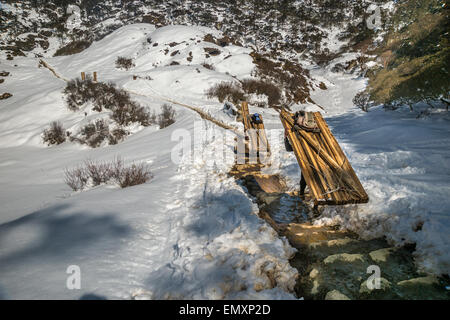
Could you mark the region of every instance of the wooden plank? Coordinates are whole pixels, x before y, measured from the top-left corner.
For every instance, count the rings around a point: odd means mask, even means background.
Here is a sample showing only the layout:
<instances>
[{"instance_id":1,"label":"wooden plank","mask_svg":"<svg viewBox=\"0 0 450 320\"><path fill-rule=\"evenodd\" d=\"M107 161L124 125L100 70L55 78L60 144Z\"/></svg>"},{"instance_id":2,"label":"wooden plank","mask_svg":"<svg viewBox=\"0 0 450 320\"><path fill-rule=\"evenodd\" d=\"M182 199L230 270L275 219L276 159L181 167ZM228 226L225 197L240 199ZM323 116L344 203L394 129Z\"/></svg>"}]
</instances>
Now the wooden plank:
<instances>
[{"instance_id":1,"label":"wooden plank","mask_svg":"<svg viewBox=\"0 0 450 320\"><path fill-rule=\"evenodd\" d=\"M321 115L320 112L316 112L315 115L316 122L323 133L324 138L325 138L333 151L333 154L336 158L338 162L340 162L344 170L346 170L353 179L354 184L353 186L357 189L359 197L362 199L366 199L366 203L368 200L368 196L363 187L361 183L349 162L347 158L340 147L336 139L332 134L330 129Z\"/></svg>"},{"instance_id":2,"label":"wooden plank","mask_svg":"<svg viewBox=\"0 0 450 320\"><path fill-rule=\"evenodd\" d=\"M308 133L302 130L297 130L297 134L299 134L314 150L330 167L338 173L339 179L345 184L352 188L353 178L349 177L348 173L344 171L336 161L328 154L322 151L319 144L318 144L313 137L308 135ZM291 126L293 126L293 118L289 115L287 119ZM286 113L284 116L286 117Z\"/></svg>"},{"instance_id":3,"label":"wooden plank","mask_svg":"<svg viewBox=\"0 0 450 320\"><path fill-rule=\"evenodd\" d=\"M254 152L261 157L261 153L267 153L267 155L270 155L270 146L268 142L267 136L265 132L265 128L263 122L259 124L254 124L251 120L248 107L248 103L244 101L241 105L242 119L244 125L244 129L246 134L249 138L249 153ZM262 122L264 118L260 115Z\"/></svg>"},{"instance_id":4,"label":"wooden plank","mask_svg":"<svg viewBox=\"0 0 450 320\"><path fill-rule=\"evenodd\" d=\"M314 175L311 169L306 161L300 148L300 144L299 140L295 137L295 133L290 129L290 125L284 117L281 117L282 123L288 135L288 138L294 151L296 157L304 177L307 182L311 192L317 200L320 194L320 189L314 179Z\"/></svg>"},{"instance_id":5,"label":"wooden plank","mask_svg":"<svg viewBox=\"0 0 450 320\"><path fill-rule=\"evenodd\" d=\"M261 120L262 122L260 124L256 124L255 127L257 129L258 137L258 148L259 152L268 152L266 153L270 154L270 145L269 145L263 121L263 117L260 115ZM261 143L262 145L259 144Z\"/></svg>"},{"instance_id":6,"label":"wooden plank","mask_svg":"<svg viewBox=\"0 0 450 320\"><path fill-rule=\"evenodd\" d=\"M294 150L297 160L314 199L316 204L334 204L363 203L368 201L368 196L345 155L319 112L314 113L318 126L322 132L318 133L307 132L303 130L292 130L293 124L293 119L292 114L282 109L280 113L280 118L287 133L288 138Z\"/></svg>"},{"instance_id":7,"label":"wooden plank","mask_svg":"<svg viewBox=\"0 0 450 320\"><path fill-rule=\"evenodd\" d=\"M327 181L324 176L322 171L320 170L321 166L318 163L319 158L313 156L312 157L313 153L309 145L303 139L299 139L300 144L305 152L304 154L305 154L308 159L308 161L307 161L311 168L316 181L321 182L316 184L318 184L318 189L320 189L320 194L315 198L324 198L325 193L329 191L327 187L328 185ZM334 195L330 194L331 198L336 201L336 199Z\"/></svg>"}]
</instances>

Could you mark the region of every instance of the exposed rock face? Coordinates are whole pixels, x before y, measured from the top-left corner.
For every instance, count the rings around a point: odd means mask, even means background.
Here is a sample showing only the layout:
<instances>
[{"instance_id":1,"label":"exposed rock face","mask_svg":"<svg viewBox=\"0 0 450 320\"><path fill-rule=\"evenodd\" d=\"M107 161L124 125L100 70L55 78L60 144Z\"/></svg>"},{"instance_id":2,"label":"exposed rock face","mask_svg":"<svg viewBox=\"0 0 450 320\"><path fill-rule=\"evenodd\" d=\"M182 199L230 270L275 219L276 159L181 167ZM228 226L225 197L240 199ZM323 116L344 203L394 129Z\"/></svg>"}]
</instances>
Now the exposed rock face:
<instances>
[{"instance_id":1,"label":"exposed rock face","mask_svg":"<svg viewBox=\"0 0 450 320\"><path fill-rule=\"evenodd\" d=\"M337 290L333 290L329 292L328 292L325 297L325 300L351 300L351 299Z\"/></svg>"},{"instance_id":2,"label":"exposed rock face","mask_svg":"<svg viewBox=\"0 0 450 320\"><path fill-rule=\"evenodd\" d=\"M364 258L363 255L359 254L351 254L344 253L340 254L336 254L328 257L323 261L326 264L330 264L342 262L343 263L347 263L364 262Z\"/></svg>"},{"instance_id":3,"label":"exposed rock face","mask_svg":"<svg viewBox=\"0 0 450 320\"><path fill-rule=\"evenodd\" d=\"M369 253L370 258L375 262L386 262L390 255L395 252L396 249L394 248L385 248L377 250L376 250Z\"/></svg>"}]
</instances>

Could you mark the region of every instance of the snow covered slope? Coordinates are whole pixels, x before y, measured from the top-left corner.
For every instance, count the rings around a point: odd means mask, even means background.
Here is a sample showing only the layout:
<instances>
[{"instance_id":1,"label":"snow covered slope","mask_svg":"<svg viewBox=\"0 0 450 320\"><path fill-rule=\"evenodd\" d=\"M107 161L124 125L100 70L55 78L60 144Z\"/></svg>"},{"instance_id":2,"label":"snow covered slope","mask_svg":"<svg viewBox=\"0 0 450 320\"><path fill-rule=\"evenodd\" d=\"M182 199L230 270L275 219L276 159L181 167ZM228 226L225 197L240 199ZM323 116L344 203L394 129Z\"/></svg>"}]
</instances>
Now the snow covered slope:
<instances>
[{"instance_id":1,"label":"snow covered slope","mask_svg":"<svg viewBox=\"0 0 450 320\"><path fill-rule=\"evenodd\" d=\"M193 164L187 156L178 165L171 160L171 152L177 142L170 139L175 130L193 133L195 122L203 122L206 127L222 129L200 118L197 113L175 105L177 123L159 131L155 126L141 128L120 144L92 149L68 142L52 147L45 147L40 140L41 131L53 120L61 121L66 128L73 128L98 115L87 107L76 114L67 109L61 93L66 83L44 68L38 68L38 60L18 57L13 63L3 65L11 74L4 83L14 96L1 102L0 202L0 298L22 298L70 299L83 297L130 298L193 298L202 299L243 298L295 298L292 294L297 272L287 263L294 250L256 215L258 209L233 179L226 176L231 164L208 167L207 160L212 158L215 135L195 144L196 153L203 155ZM148 108L158 111L166 96L191 104L202 103L206 110L214 107L217 114L222 113L220 103L205 100L203 90L211 84L250 72L252 68L246 49L235 47L220 48L221 55L206 58L202 39L205 29L174 26L156 30L152 25L140 24L121 28L80 54L47 60L63 78L74 78L82 72L98 71L100 81L110 81L141 94L131 96ZM88 158L96 160L111 160L116 156L122 156L126 162L141 161L149 164L155 178L146 184L122 189L107 185L74 194L64 182L64 168L74 168ZM81 268L81 290L68 290L66 286L66 270L72 264ZM118 55L133 57L136 67L128 72L115 69L115 60ZM203 68L200 63L220 64L221 73ZM238 68L222 62L227 55L244 65ZM181 53L173 56L163 53L168 47ZM154 80L132 80L134 74ZM176 59L184 64L166 66ZM180 41L177 46L171 48L168 43ZM193 61L185 60L192 50Z\"/></svg>"},{"instance_id":2,"label":"snow covered slope","mask_svg":"<svg viewBox=\"0 0 450 320\"><path fill-rule=\"evenodd\" d=\"M258 209L240 185L226 175L232 163L213 162L218 144L229 150L234 146L219 139L225 130L198 116L196 112L175 104L177 122L161 131L154 126L135 128L132 135L119 144L93 149L67 142L58 146L46 147L39 136L51 121L60 120L66 129L73 130L100 115L87 106L75 114L66 108L62 91L66 84L45 68L38 68L38 59L18 57L11 61L2 62L1 68L12 73L2 85L14 96L0 102L0 286L0 298L56 298L71 299L83 297L130 298L206 298L293 298L296 271L287 263L294 250L256 215ZM418 263L428 272L450 273L449 226L449 116L436 111L422 120L408 111L386 112L379 108L365 114L351 104L352 96L366 85L363 78L331 72L332 65L324 69L310 66L312 76L329 88L312 92L312 99L325 108L324 116L369 194L370 202L365 205L328 208L316 223L339 223L368 237L385 235L396 244L416 242ZM136 24L121 28L79 54L45 59L58 75L68 79L96 71L100 81L111 81L131 92L133 98L151 110L159 111L161 105L169 99L199 108L218 120L239 127L234 118L223 112L221 103L207 99L203 91L217 82L248 78L254 68L248 49L235 46L218 47L203 41L204 34L217 31L196 27L168 26L157 30L150 24ZM86 159L111 160L120 155L128 162L143 161L151 166L155 178L146 184L122 189L106 185L75 193L63 182L64 169L76 167ZM175 131L193 134L196 120L216 133L194 143L193 152L202 156L193 161L187 156L178 164L171 160L172 151L178 142L171 137ZM294 156L280 149L268 172L282 172L292 188L297 187L300 173ZM267 129L277 129L273 137L282 138L281 124L275 110L250 107L250 112L262 112ZM81 290L68 290L66 268L77 264L81 269ZM135 67L126 72L114 67L118 55L134 58ZM311 105L296 105L294 109L317 108ZM220 51L217 55L206 55L210 48ZM203 63L211 64L216 70L205 68Z\"/></svg>"}]
</instances>

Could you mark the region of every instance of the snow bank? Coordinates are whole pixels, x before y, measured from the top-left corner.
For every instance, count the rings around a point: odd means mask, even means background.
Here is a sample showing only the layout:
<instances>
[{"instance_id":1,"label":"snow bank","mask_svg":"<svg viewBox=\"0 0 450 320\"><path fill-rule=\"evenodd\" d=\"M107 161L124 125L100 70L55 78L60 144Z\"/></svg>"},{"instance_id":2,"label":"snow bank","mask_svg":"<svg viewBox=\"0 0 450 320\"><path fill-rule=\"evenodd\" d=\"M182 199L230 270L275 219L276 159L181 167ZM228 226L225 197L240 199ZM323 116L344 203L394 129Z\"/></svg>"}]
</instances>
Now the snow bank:
<instances>
[{"instance_id":1,"label":"snow bank","mask_svg":"<svg viewBox=\"0 0 450 320\"><path fill-rule=\"evenodd\" d=\"M195 151L206 155L193 165L185 157L179 165L171 161L171 154L176 142L171 139L175 129L193 134L195 120L202 122L210 128L216 127L191 110L175 105L176 123L167 128L160 130L154 126L143 128L119 144L93 149L71 143L46 148L40 141L40 134L51 121L60 120L66 128L75 128L99 115L90 111L87 104L82 112L71 113L64 104L62 93L66 83L44 68L38 68L36 59L16 58L13 64L6 62L4 68L13 74L3 83L14 96L2 102L0 122L0 183L2 208L0 212L0 299L68 299L91 298L126 299L167 299L171 298L220 299L243 298L292 299L297 271L289 265L288 259L295 253L285 239L281 239L257 214L257 207L247 196L242 187L226 175L231 164L209 166L214 154L214 145L223 144L215 134L195 145ZM119 29L79 54L48 59L57 74L69 79L79 76L80 72L98 72L100 81L111 81L131 92L132 98L156 113L168 97L232 121L218 102L205 100L204 90L214 83L234 79L231 75L247 76L253 65L245 56L249 50L233 46L222 48L220 54L206 59L204 48L214 45L195 40L211 30L172 26L155 30L153 25L137 24ZM87 159L110 161L116 156L122 156L128 164L133 161L148 163L155 178L149 183L124 189L108 185L102 185L83 192L72 192L64 182L64 169L76 167ZM78 265L81 271L81 290L70 290L66 287L67 267ZM118 55L133 57L136 67L128 71L115 69L115 60ZM220 66L219 71L202 68L201 63L219 64L228 55L243 67L238 70L234 64ZM146 41L149 36L153 40L185 41L177 47L162 43L155 47ZM189 52L193 52L193 60L188 62ZM180 65L167 65L178 60ZM171 55L176 49L180 53Z\"/></svg>"},{"instance_id":2,"label":"snow bank","mask_svg":"<svg viewBox=\"0 0 450 320\"><path fill-rule=\"evenodd\" d=\"M426 272L441 274L450 274L450 216L449 212L450 202L450 168L448 159L450 153L449 126L450 116L444 111L436 110L426 117L417 119L418 112L410 112L408 107L394 111L386 111L380 107L371 109L367 114L353 105L352 99L356 93L364 89L366 85L366 79L351 74L333 73L331 69L335 63L347 61L355 58L355 54L346 54L324 69L311 69L311 75L318 81L323 81L329 89L313 91L311 95L313 100L325 108L322 112L331 130L337 139L370 197L369 204L327 207L321 217L315 223L319 225L326 224L330 225L337 224L356 232L365 238L370 238L386 236L392 244L416 243L415 257L419 267ZM298 188L300 173L295 157L291 154L284 153L281 157L280 172L288 177L287 182L291 188Z\"/></svg>"}]
</instances>

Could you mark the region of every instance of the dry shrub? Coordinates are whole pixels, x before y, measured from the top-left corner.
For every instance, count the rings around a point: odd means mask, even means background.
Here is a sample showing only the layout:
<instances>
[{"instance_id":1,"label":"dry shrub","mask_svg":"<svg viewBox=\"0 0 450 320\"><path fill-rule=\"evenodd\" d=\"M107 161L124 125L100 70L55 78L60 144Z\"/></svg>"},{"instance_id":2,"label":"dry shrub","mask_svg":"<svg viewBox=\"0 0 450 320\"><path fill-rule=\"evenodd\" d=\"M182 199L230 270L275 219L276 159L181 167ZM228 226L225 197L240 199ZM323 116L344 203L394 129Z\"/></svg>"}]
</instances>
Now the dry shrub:
<instances>
[{"instance_id":1,"label":"dry shrub","mask_svg":"<svg viewBox=\"0 0 450 320\"><path fill-rule=\"evenodd\" d=\"M135 66L131 58L127 58L122 56L119 56L116 60L115 65L116 63L116 68L128 70Z\"/></svg>"},{"instance_id":2,"label":"dry shrub","mask_svg":"<svg viewBox=\"0 0 450 320\"><path fill-rule=\"evenodd\" d=\"M75 111L79 110L82 105L91 100L95 99L98 90L97 85L88 75L87 80L83 81L79 78L72 80L68 82L64 91L66 95L66 100L68 107L71 111Z\"/></svg>"},{"instance_id":3,"label":"dry shrub","mask_svg":"<svg viewBox=\"0 0 450 320\"><path fill-rule=\"evenodd\" d=\"M109 125L104 119L99 119L94 122L88 124L81 128L80 132L81 138L78 138L78 141L83 144L86 144L93 148L99 147L104 140L108 138L109 134Z\"/></svg>"},{"instance_id":4,"label":"dry shrub","mask_svg":"<svg viewBox=\"0 0 450 320\"><path fill-rule=\"evenodd\" d=\"M111 131L110 130L110 134L108 138L109 140L109 144L114 145L121 141L123 141L125 137L130 133L122 128L116 128Z\"/></svg>"},{"instance_id":5,"label":"dry shrub","mask_svg":"<svg viewBox=\"0 0 450 320\"><path fill-rule=\"evenodd\" d=\"M65 183L74 191L76 191L84 189L87 184L89 180L89 176L87 172L84 168L79 167L69 170L70 169L65 169L64 174L65 172Z\"/></svg>"},{"instance_id":6,"label":"dry shrub","mask_svg":"<svg viewBox=\"0 0 450 320\"><path fill-rule=\"evenodd\" d=\"M55 121L50 124L50 128L44 130L43 134L42 135L43 142L48 144L49 146L52 145L57 145L62 143L65 142L66 138L66 134L64 129L61 123Z\"/></svg>"},{"instance_id":7,"label":"dry shrub","mask_svg":"<svg viewBox=\"0 0 450 320\"><path fill-rule=\"evenodd\" d=\"M222 82L215 85L206 91L206 96L207 94L208 99L212 99L216 97L222 104L226 99L234 103L232 104L238 105L242 101L246 100L245 94L244 94L239 86L232 82Z\"/></svg>"},{"instance_id":8,"label":"dry shrub","mask_svg":"<svg viewBox=\"0 0 450 320\"><path fill-rule=\"evenodd\" d=\"M117 182L121 188L124 188L136 185L143 184L153 177L151 173L148 169L144 163L140 163L138 164L133 164L129 167L123 167L119 174L116 176Z\"/></svg>"},{"instance_id":9,"label":"dry shrub","mask_svg":"<svg viewBox=\"0 0 450 320\"><path fill-rule=\"evenodd\" d=\"M89 123L82 127L80 131L77 135L77 137L70 137L71 141L75 141L81 144L85 144L93 148L98 148L106 139L110 145L116 144L124 139L129 133L122 128L116 128L111 131L107 121L103 119L99 119Z\"/></svg>"},{"instance_id":10,"label":"dry shrub","mask_svg":"<svg viewBox=\"0 0 450 320\"><path fill-rule=\"evenodd\" d=\"M358 107L362 109L363 111L367 112L370 105L370 96L368 93L364 92L358 92L353 99L353 103Z\"/></svg>"},{"instance_id":11,"label":"dry shrub","mask_svg":"<svg viewBox=\"0 0 450 320\"><path fill-rule=\"evenodd\" d=\"M203 63L202 66L207 69L211 70L215 70L214 66L210 64L206 63Z\"/></svg>"},{"instance_id":12,"label":"dry shrub","mask_svg":"<svg viewBox=\"0 0 450 320\"><path fill-rule=\"evenodd\" d=\"M256 75L262 79L269 80L273 83L279 84L279 86L284 93L286 100L286 102L303 103L310 100L309 83L308 85L307 77L309 77L309 71L301 67L299 63L290 61L278 62L273 61L268 57L255 52L251 53L254 63L257 67Z\"/></svg>"},{"instance_id":13,"label":"dry shrub","mask_svg":"<svg viewBox=\"0 0 450 320\"><path fill-rule=\"evenodd\" d=\"M6 93L1 94L0 96L0 100L4 100L9 98L13 96L11 93L6 92ZM5 79L0 79L3 80Z\"/></svg>"},{"instance_id":14,"label":"dry shrub","mask_svg":"<svg viewBox=\"0 0 450 320\"><path fill-rule=\"evenodd\" d=\"M281 97L281 92L279 88L275 85L268 81L248 79L243 81L242 86L244 91L248 94L252 94L265 95L268 97L268 101L269 105L279 105Z\"/></svg>"},{"instance_id":15,"label":"dry shrub","mask_svg":"<svg viewBox=\"0 0 450 320\"><path fill-rule=\"evenodd\" d=\"M84 162L84 166L69 170L70 169L65 169L65 182L73 191L83 190L89 183L95 186L107 183L114 183L124 188L145 183L150 180L153 176L147 165L143 163L132 164L128 167L124 166L124 161L118 157L110 162L96 162L91 160L87 160Z\"/></svg>"},{"instance_id":16,"label":"dry shrub","mask_svg":"<svg viewBox=\"0 0 450 320\"><path fill-rule=\"evenodd\" d=\"M215 48L209 48L205 47L204 50L206 53L212 56L216 56L220 54L221 52L221 51Z\"/></svg>"},{"instance_id":17,"label":"dry shrub","mask_svg":"<svg viewBox=\"0 0 450 320\"><path fill-rule=\"evenodd\" d=\"M118 95L116 95L116 101L114 106L112 109L112 113L111 118L121 125L125 126L131 123L139 123L144 126L148 126L152 124L152 118L146 109L138 104L138 103L131 100L129 95L125 90L120 90Z\"/></svg>"},{"instance_id":18,"label":"dry shrub","mask_svg":"<svg viewBox=\"0 0 450 320\"><path fill-rule=\"evenodd\" d=\"M65 56L79 53L83 51L89 47L92 43L92 41L88 40L79 40L77 41L73 41L64 46L60 48L55 52L54 56Z\"/></svg>"},{"instance_id":19,"label":"dry shrub","mask_svg":"<svg viewBox=\"0 0 450 320\"><path fill-rule=\"evenodd\" d=\"M175 115L176 113L174 109L173 111L173 107L168 104L163 104L161 110L162 110L161 114L158 115L158 122L160 129L167 127L172 124L175 123Z\"/></svg>"},{"instance_id":20,"label":"dry shrub","mask_svg":"<svg viewBox=\"0 0 450 320\"><path fill-rule=\"evenodd\" d=\"M114 175L113 167L111 163L105 162L95 162L92 160L85 160L85 171L86 171L84 175L89 177L91 179L93 186L97 186L103 183L107 183Z\"/></svg>"},{"instance_id":21,"label":"dry shrub","mask_svg":"<svg viewBox=\"0 0 450 320\"><path fill-rule=\"evenodd\" d=\"M64 91L66 95L66 101L69 109L76 112L82 106L90 100L94 105L93 110L100 112L104 109L110 109L112 112L111 118L119 124L125 126L131 123L139 123L144 126L148 126L154 123L151 116L144 107L140 106L137 102L131 100L129 93L122 89L117 89L113 83L107 83L95 82L89 77L83 81L79 78L69 81Z\"/></svg>"}]
</instances>

